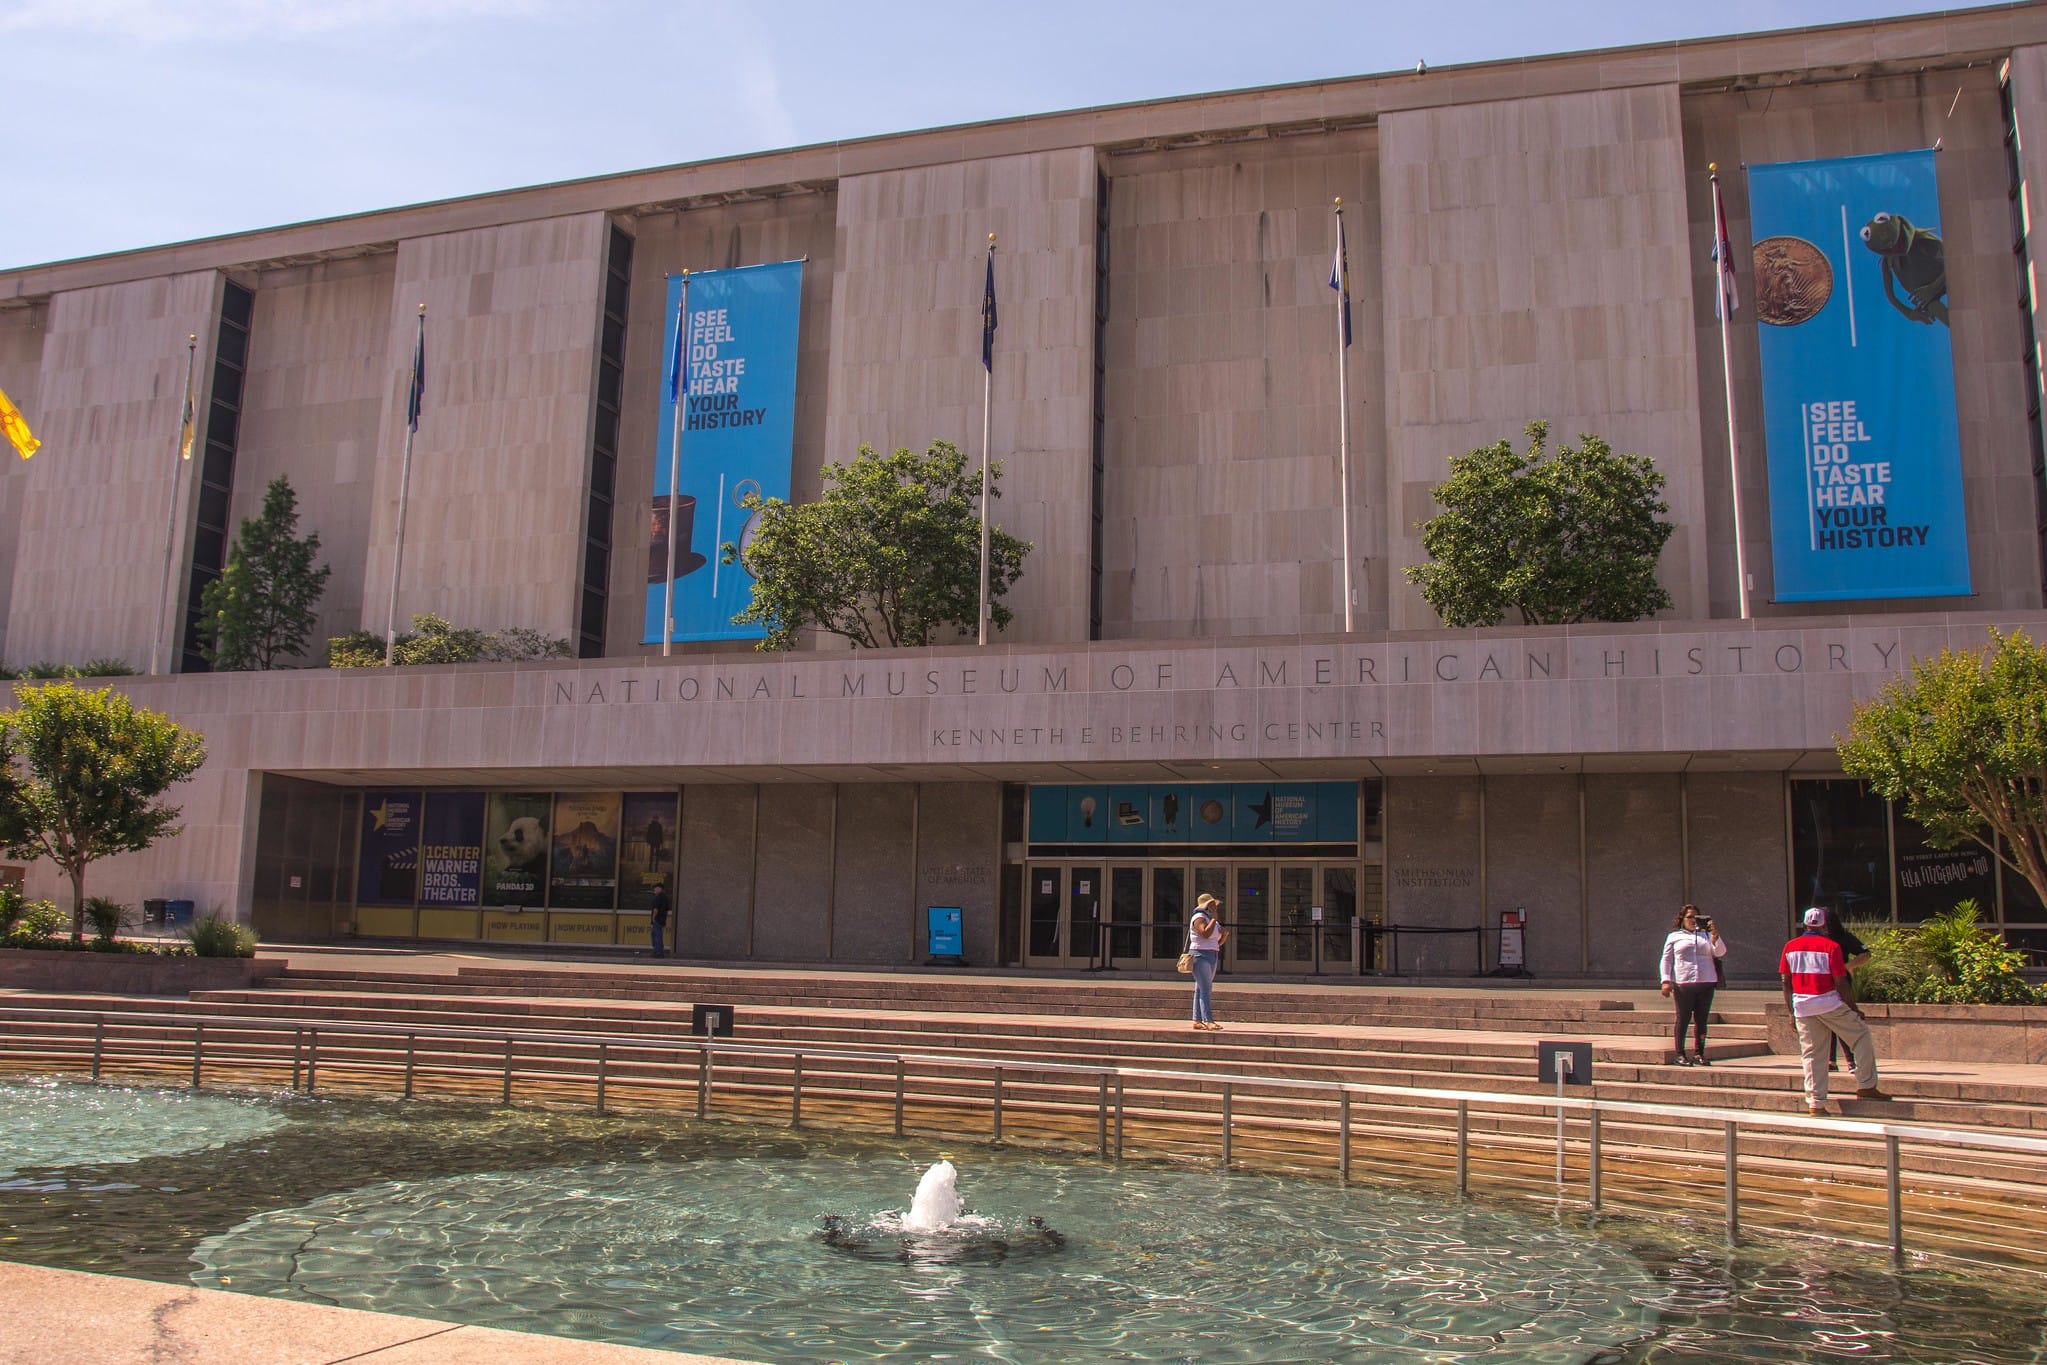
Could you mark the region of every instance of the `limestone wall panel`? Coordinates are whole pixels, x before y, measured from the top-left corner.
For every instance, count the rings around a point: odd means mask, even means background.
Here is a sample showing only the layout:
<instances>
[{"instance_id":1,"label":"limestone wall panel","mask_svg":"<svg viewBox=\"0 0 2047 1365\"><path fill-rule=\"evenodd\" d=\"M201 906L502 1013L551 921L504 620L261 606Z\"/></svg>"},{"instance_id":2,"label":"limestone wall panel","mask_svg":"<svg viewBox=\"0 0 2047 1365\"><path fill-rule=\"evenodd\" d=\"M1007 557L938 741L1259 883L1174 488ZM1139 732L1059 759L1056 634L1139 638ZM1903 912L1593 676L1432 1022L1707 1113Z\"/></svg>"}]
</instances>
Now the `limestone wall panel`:
<instances>
[{"instance_id":1,"label":"limestone wall panel","mask_svg":"<svg viewBox=\"0 0 2047 1365\"><path fill-rule=\"evenodd\" d=\"M47 309L39 306L0 312L0 389L16 404L40 440L42 409L40 398L40 371ZM21 543L21 510L31 465L15 457L13 448L0 441L0 661L9 660L8 623L12 585ZM14 659L17 664L30 660Z\"/></svg>"}]
</instances>

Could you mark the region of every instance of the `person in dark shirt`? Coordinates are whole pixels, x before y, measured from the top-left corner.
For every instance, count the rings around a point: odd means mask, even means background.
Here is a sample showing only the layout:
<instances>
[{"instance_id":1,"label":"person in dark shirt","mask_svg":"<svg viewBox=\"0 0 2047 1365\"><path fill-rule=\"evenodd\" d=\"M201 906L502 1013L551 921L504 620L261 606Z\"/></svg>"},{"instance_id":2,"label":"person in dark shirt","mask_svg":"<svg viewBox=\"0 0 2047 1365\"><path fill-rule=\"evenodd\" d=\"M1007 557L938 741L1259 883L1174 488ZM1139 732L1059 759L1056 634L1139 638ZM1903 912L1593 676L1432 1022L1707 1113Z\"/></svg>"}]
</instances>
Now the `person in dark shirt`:
<instances>
[{"instance_id":1,"label":"person in dark shirt","mask_svg":"<svg viewBox=\"0 0 2047 1365\"><path fill-rule=\"evenodd\" d=\"M664 950L664 935L670 918L671 902L664 882L656 884L650 905L651 913L650 929L652 956L659 958L667 955Z\"/></svg>"},{"instance_id":2,"label":"person in dark shirt","mask_svg":"<svg viewBox=\"0 0 2047 1365\"><path fill-rule=\"evenodd\" d=\"M1823 907L1827 919L1820 933L1840 946L1851 972L1867 962L1870 956L1865 944L1847 928L1833 907ZM1844 1069L1849 1063L1839 1039L1829 1035L1828 1070Z\"/></svg>"}]
</instances>

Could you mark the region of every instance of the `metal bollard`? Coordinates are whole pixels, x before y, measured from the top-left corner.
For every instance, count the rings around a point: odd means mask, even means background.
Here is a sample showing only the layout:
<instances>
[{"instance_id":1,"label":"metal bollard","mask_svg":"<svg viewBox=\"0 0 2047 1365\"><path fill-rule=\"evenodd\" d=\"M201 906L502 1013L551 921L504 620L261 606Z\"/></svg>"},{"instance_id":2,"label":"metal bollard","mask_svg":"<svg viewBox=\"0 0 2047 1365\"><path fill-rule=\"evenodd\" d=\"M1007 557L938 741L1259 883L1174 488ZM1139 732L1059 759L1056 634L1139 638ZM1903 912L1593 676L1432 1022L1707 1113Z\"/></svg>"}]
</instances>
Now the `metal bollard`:
<instances>
[{"instance_id":1,"label":"metal bollard","mask_svg":"<svg viewBox=\"0 0 2047 1365\"><path fill-rule=\"evenodd\" d=\"M406 1059L403 1098L409 1100L414 1098L415 1088L416 1054L416 1035L408 1033L406 1039Z\"/></svg>"},{"instance_id":2,"label":"metal bollard","mask_svg":"<svg viewBox=\"0 0 2047 1365\"><path fill-rule=\"evenodd\" d=\"M513 1038L506 1036L504 1044L504 1052L501 1097L501 1104L508 1107L511 1102L513 1055Z\"/></svg>"},{"instance_id":3,"label":"metal bollard","mask_svg":"<svg viewBox=\"0 0 2047 1365\"><path fill-rule=\"evenodd\" d=\"M1222 1086L1221 1105L1221 1164L1224 1169L1228 1169L1232 1159L1232 1123L1233 1091L1231 1085L1227 1082Z\"/></svg>"},{"instance_id":4,"label":"metal bollard","mask_svg":"<svg viewBox=\"0 0 2047 1365\"><path fill-rule=\"evenodd\" d=\"M904 1135L905 1078L905 1063L899 1056L895 1065L894 1112L894 1135L900 1138Z\"/></svg>"},{"instance_id":5,"label":"metal bollard","mask_svg":"<svg viewBox=\"0 0 2047 1365\"><path fill-rule=\"evenodd\" d=\"M1115 1128L1114 1153L1116 1160L1121 1161L1124 1155L1124 1125L1125 1113L1124 1080L1122 1076L1118 1075L1115 1082Z\"/></svg>"},{"instance_id":6,"label":"metal bollard","mask_svg":"<svg viewBox=\"0 0 2047 1365\"><path fill-rule=\"evenodd\" d=\"M1338 1139L1339 1149L1338 1154L1339 1180L1347 1183L1350 1177L1350 1134L1351 1128L1350 1093L1346 1090L1339 1093Z\"/></svg>"},{"instance_id":7,"label":"metal bollard","mask_svg":"<svg viewBox=\"0 0 2047 1365\"><path fill-rule=\"evenodd\" d=\"M1890 1242L1893 1263L1901 1266L1904 1260L1900 1160L1900 1139L1894 1135L1886 1134L1886 1186Z\"/></svg>"},{"instance_id":8,"label":"metal bollard","mask_svg":"<svg viewBox=\"0 0 2047 1365\"><path fill-rule=\"evenodd\" d=\"M1457 1106L1456 1149L1456 1180L1458 1192L1462 1194L1468 1193L1468 1167L1469 1145L1468 1101L1458 1100Z\"/></svg>"},{"instance_id":9,"label":"metal bollard","mask_svg":"<svg viewBox=\"0 0 2047 1365\"><path fill-rule=\"evenodd\" d=\"M317 1053L318 1043L318 1029L314 1028L308 1031L308 1040L305 1077L305 1090L308 1095L314 1094L316 1083Z\"/></svg>"},{"instance_id":10,"label":"metal bollard","mask_svg":"<svg viewBox=\"0 0 2047 1365\"><path fill-rule=\"evenodd\" d=\"M707 1117L712 1060L711 1048L707 1044L700 1046L699 1055L697 1098L697 1119L702 1120Z\"/></svg>"},{"instance_id":11,"label":"metal bollard","mask_svg":"<svg viewBox=\"0 0 2047 1365\"><path fill-rule=\"evenodd\" d=\"M1109 1077L1104 1074L1098 1077L1097 1145L1099 1154L1106 1158L1109 1152L1108 1131L1108 1095Z\"/></svg>"},{"instance_id":12,"label":"metal bollard","mask_svg":"<svg viewBox=\"0 0 2047 1365\"><path fill-rule=\"evenodd\" d=\"M607 1044L599 1042L597 1049L597 1066L595 1112L600 1116L604 1115L606 1106L607 1060Z\"/></svg>"},{"instance_id":13,"label":"metal bollard","mask_svg":"<svg viewBox=\"0 0 2047 1365\"><path fill-rule=\"evenodd\" d=\"M1598 1210L1601 1204L1601 1112L1595 1108L1590 1111L1588 1135L1588 1161L1589 1201L1592 1209Z\"/></svg>"},{"instance_id":14,"label":"metal bollard","mask_svg":"<svg viewBox=\"0 0 2047 1365\"><path fill-rule=\"evenodd\" d=\"M999 1066L994 1069L993 1086L993 1143L998 1145L1002 1142L1003 1122L1003 1069Z\"/></svg>"},{"instance_id":15,"label":"metal bollard","mask_svg":"<svg viewBox=\"0 0 2047 1365\"><path fill-rule=\"evenodd\" d=\"M790 1128L795 1129L801 1127L801 1110L803 1067L803 1057L799 1052L793 1060Z\"/></svg>"},{"instance_id":16,"label":"metal bollard","mask_svg":"<svg viewBox=\"0 0 2047 1365\"><path fill-rule=\"evenodd\" d=\"M193 1089L200 1088L203 1048L203 1023L194 1023L193 1053L190 1084Z\"/></svg>"},{"instance_id":17,"label":"metal bollard","mask_svg":"<svg viewBox=\"0 0 2047 1365\"><path fill-rule=\"evenodd\" d=\"M1732 1242L1738 1238L1739 1230L1738 1191L1738 1153L1737 1124L1728 1120L1724 1125L1725 1199L1725 1220L1728 1239Z\"/></svg>"}]
</instances>

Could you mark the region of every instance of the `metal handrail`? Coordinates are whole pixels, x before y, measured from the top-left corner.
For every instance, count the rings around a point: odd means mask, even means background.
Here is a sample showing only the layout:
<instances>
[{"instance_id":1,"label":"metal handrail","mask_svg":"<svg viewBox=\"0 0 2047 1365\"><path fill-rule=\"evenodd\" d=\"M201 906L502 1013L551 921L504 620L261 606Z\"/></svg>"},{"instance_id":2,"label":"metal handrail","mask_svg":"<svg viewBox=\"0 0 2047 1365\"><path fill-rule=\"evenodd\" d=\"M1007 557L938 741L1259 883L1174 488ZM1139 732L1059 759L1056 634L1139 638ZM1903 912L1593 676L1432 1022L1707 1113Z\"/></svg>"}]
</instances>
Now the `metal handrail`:
<instances>
[{"instance_id":1,"label":"metal handrail","mask_svg":"<svg viewBox=\"0 0 2047 1365\"><path fill-rule=\"evenodd\" d=\"M518 1044L594 1049L598 1109L601 1113L618 1051L700 1055L694 1083L697 1115L704 1118L718 1054L782 1058L791 1060L791 1126L801 1126L803 1065L806 1060L894 1064L894 1130L902 1134L906 1069L915 1065L990 1072L994 1143L1002 1142L1005 1072L1088 1077L1096 1099L1098 1150L1122 1157L1126 1084L1133 1082L1189 1084L1219 1090L1222 1165L1232 1164L1232 1102L1237 1089L1323 1093L1338 1104L1339 1178L1349 1179L1353 1097L1434 1101L1456 1108L1456 1188L1468 1190L1471 1106L1559 1116L1557 1188L1564 1189L1565 1114L1585 1117L1590 1206L1601 1206L1601 1118L1624 1117L1668 1123L1679 1119L1693 1133L1721 1126L1724 1147L1725 1221L1731 1239L1739 1229L1738 1139L1742 1129L1882 1139L1890 1248L1894 1260L1903 1260L1901 1141L2047 1156L2047 1138L1916 1124L1799 1116L1590 1098L1261 1076L1218 1071L1094 1064L852 1046L809 1046L696 1036L654 1040L635 1034L350 1021L326 1016L259 1019L143 1012L54 1010L0 1006L0 1020L73 1026L91 1036L93 1077L99 1079L110 1026L191 1034L191 1086L199 1087L207 1041L218 1051L234 1033L290 1034L291 1089L315 1090L322 1034L337 1037L404 1038L405 1098L412 1098L419 1039L502 1045L502 1058L478 1053L476 1068L502 1072L501 1102L509 1104ZM45 1050L15 1046L38 1039L17 1034L0 1042L0 1055L49 1056ZM254 1065L252 1058L235 1058L231 1065ZM1115 1142L1109 1142L1112 1108Z\"/></svg>"}]
</instances>

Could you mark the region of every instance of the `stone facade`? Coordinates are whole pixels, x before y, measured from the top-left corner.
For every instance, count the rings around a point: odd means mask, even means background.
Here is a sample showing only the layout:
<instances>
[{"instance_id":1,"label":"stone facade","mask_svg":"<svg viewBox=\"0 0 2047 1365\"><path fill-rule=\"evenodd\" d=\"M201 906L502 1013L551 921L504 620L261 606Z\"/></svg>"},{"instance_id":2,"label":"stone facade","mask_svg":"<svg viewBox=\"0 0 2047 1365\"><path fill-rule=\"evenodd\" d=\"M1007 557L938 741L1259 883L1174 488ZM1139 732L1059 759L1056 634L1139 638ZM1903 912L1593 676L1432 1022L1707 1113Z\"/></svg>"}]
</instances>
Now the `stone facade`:
<instances>
[{"instance_id":1,"label":"stone facade","mask_svg":"<svg viewBox=\"0 0 2047 1365\"><path fill-rule=\"evenodd\" d=\"M420 304L428 316L428 413L414 445L396 614L575 638L602 586L602 647L578 662L357 673L159 676L116 684L207 734L178 839L95 870L95 892L184 895L296 935L350 924L359 788L678 791L684 949L710 959L908 964L922 957L922 907L961 906L971 961L1019 958L1027 853L1016 815L1028 784L1357 780L1383 800L1384 826L1348 854L1374 913L1419 932L1399 945L1403 970L1455 973L1496 965L1497 941L1457 936L1518 906L1530 912L1529 967L1542 976L1640 977L1678 899L1700 900L1751 943L1775 936L1791 908L1786 781L1826 773L1849 707L1924 652L1979 643L1987 625L2045 627L2032 366L2012 244L2047 174L2047 8L2016 7L1207 96L918 133L596 179L0 273L0 384L27 412L46 450L0 469L0 658L146 663L189 584L198 491L174 459L188 335L197 335L201 411L227 284L254 296L229 513L252 517L271 478L289 476L333 571L317 630L383 629L397 555L407 379ZM665 659L640 639L668 274L804 258L791 489L812 498L825 462L944 438L981 453L980 295L993 233L1001 320L986 420L1005 475L996 521L1035 545L998 643L859 654L820 638L783 657L696 643ZM1773 602L1755 320L1733 325L1733 389L1757 621L1739 621L1707 163L1719 162L1736 251L1750 239L1744 164L1938 145L1973 597L1804 607ZM1675 527L1659 571L1676 605L1663 619L1624 626L1443 631L1403 575L1450 458L1536 419L1656 458ZM606 347L623 363L616 476L607 488L592 451ZM1328 276L1342 198L1355 337L1340 359ZM623 337L605 330L607 271L621 233L633 248ZM1341 594L1347 515L1355 629Z\"/></svg>"}]
</instances>

